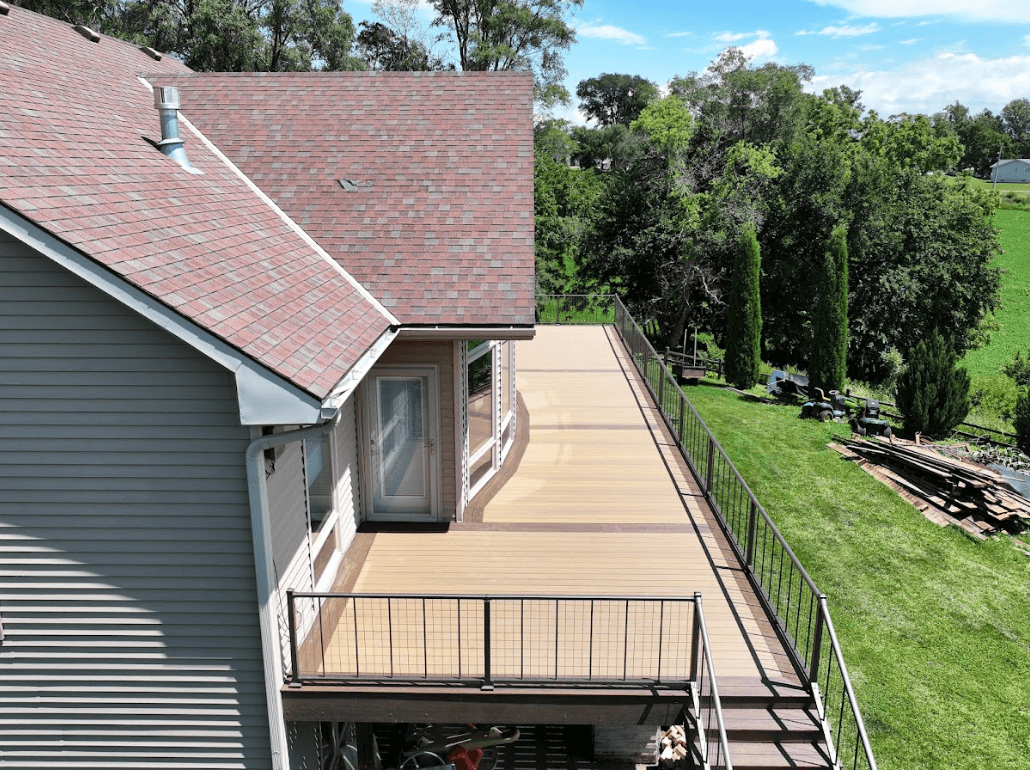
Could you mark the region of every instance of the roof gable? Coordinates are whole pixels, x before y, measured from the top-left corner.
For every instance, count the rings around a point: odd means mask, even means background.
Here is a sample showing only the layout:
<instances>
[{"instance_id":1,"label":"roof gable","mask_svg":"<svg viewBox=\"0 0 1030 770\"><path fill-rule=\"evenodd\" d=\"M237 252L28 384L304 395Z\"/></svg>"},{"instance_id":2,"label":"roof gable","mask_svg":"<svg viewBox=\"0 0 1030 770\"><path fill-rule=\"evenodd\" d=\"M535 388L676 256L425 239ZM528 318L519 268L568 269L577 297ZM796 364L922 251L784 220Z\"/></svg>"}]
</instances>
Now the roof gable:
<instances>
[{"instance_id":1,"label":"roof gable","mask_svg":"<svg viewBox=\"0 0 1030 770\"><path fill-rule=\"evenodd\" d=\"M134 46L105 36L93 43L65 23L16 8L0 18L0 69L4 72L0 100L0 202L286 380L322 399L395 320L196 134L186 126L180 131L192 164L203 174L189 174L151 145L160 138L160 122L148 84L138 76L145 72L173 75L189 72L183 65L167 57L157 63Z\"/></svg>"},{"instance_id":2,"label":"roof gable","mask_svg":"<svg viewBox=\"0 0 1030 770\"><path fill-rule=\"evenodd\" d=\"M527 73L394 73L348 72L344 73L204 73L152 79L155 85L179 85L184 113L264 191L405 324L530 325L534 322L532 79Z\"/></svg>"}]
</instances>

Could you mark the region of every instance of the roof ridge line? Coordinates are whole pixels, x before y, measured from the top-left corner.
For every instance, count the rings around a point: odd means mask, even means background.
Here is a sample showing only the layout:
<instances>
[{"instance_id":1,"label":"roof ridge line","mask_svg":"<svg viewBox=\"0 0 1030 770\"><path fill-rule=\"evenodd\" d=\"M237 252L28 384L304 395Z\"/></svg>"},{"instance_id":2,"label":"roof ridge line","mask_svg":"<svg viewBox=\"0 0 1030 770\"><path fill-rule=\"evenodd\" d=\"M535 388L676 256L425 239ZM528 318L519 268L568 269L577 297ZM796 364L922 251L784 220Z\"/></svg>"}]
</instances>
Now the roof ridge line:
<instances>
[{"instance_id":1,"label":"roof ridge line","mask_svg":"<svg viewBox=\"0 0 1030 770\"><path fill-rule=\"evenodd\" d=\"M212 152L235 174L268 206L280 217L287 226L291 229L353 286L356 291L367 300L393 325L400 325L400 321L375 297L337 261L330 256L306 231L287 214L240 169L180 111L179 120ZM142 76L137 77L152 92L154 87Z\"/></svg>"}]
</instances>

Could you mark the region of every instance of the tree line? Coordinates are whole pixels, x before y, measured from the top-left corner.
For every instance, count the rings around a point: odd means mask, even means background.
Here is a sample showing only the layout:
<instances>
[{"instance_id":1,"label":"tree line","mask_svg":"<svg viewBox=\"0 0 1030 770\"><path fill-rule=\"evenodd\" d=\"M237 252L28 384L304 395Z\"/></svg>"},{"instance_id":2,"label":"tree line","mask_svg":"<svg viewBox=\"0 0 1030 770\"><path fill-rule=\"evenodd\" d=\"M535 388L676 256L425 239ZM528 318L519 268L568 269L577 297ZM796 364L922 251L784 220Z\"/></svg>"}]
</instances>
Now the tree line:
<instances>
[{"instance_id":1,"label":"tree line","mask_svg":"<svg viewBox=\"0 0 1030 770\"><path fill-rule=\"evenodd\" d=\"M938 332L956 356L985 343L998 299L999 271L990 264L999 244L991 218L996 200L965 174L947 180L943 174L961 167L968 152L958 133L963 123L916 114L883 118L862 106L860 93L843 85L814 95L803 90L814 74L808 65L753 65L738 49L728 49L704 71L673 79L664 98L656 86L637 77L607 74L581 82L577 92L591 128L542 119L536 126L536 193L538 278L542 292L611 290L622 294L637 317L656 323L662 346L678 347L687 328L708 329L725 346L729 303L741 233L753 228L760 253L761 357L776 366L819 367L822 351L841 346L841 332L820 322L829 285L826 264L835 237L846 251L846 376L874 384L890 384L921 337ZM1024 136L1017 118L1026 100L1017 100L1003 109L1015 137Z\"/></svg>"},{"instance_id":2,"label":"tree line","mask_svg":"<svg viewBox=\"0 0 1030 770\"><path fill-rule=\"evenodd\" d=\"M537 102L544 108L568 101L569 95L562 84L565 74L562 55L575 41L575 32L566 19L571 10L582 6L584 0L428 0L435 17L427 26L419 21L419 0L373 0L372 9L381 22L361 22L356 29L340 0L10 0L12 4L171 54L196 71L425 70L520 70L534 73Z\"/></svg>"}]
</instances>

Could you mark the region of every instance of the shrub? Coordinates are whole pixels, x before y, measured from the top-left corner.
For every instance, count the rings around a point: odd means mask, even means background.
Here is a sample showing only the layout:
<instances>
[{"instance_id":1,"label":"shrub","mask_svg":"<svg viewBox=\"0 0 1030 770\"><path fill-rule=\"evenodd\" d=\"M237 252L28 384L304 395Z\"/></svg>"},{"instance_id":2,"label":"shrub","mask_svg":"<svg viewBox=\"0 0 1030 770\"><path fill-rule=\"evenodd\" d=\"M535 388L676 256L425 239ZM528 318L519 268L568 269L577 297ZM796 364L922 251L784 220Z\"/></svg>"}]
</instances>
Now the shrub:
<instances>
[{"instance_id":1,"label":"shrub","mask_svg":"<svg viewBox=\"0 0 1030 770\"><path fill-rule=\"evenodd\" d=\"M760 350L762 322L760 304L760 253L754 225L748 225L741 234L736 254L729 298L726 343L725 374L727 382L740 389L749 389L757 383L760 367Z\"/></svg>"},{"instance_id":2,"label":"shrub","mask_svg":"<svg viewBox=\"0 0 1030 770\"><path fill-rule=\"evenodd\" d=\"M971 406L986 415L990 415L1010 422L1014 416L1018 393L1018 388L1013 379L1000 375L980 376L973 378L971 397Z\"/></svg>"},{"instance_id":3,"label":"shrub","mask_svg":"<svg viewBox=\"0 0 1030 770\"><path fill-rule=\"evenodd\" d=\"M965 368L956 366L957 357L938 332L934 331L927 337L919 342L910 354L908 366L899 379L897 394L897 406L903 417L903 424L906 430L912 433L921 432L937 438L942 438L950 434L965 417L969 410L970 378Z\"/></svg>"},{"instance_id":4,"label":"shrub","mask_svg":"<svg viewBox=\"0 0 1030 770\"><path fill-rule=\"evenodd\" d=\"M1025 454L1030 454L1030 394L1026 388L1021 388L1017 401L1015 410L1014 423L1017 445Z\"/></svg>"}]
</instances>

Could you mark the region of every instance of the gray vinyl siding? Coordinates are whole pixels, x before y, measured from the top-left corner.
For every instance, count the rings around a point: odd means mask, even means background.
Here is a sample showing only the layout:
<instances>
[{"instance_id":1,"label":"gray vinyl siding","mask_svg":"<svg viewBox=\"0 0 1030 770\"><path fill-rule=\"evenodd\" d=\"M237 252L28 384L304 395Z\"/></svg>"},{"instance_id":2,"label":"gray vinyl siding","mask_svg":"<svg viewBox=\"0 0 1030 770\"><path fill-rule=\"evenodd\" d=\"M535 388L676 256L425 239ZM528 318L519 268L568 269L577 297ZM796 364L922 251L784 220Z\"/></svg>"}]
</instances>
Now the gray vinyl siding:
<instances>
[{"instance_id":1,"label":"gray vinyl siding","mask_svg":"<svg viewBox=\"0 0 1030 770\"><path fill-rule=\"evenodd\" d=\"M351 396L343 405L341 418L334 432L334 467L336 475L336 483L334 503L339 512L340 519L339 530L339 549L345 553L352 542L361 518L359 468L355 397Z\"/></svg>"},{"instance_id":2,"label":"gray vinyl siding","mask_svg":"<svg viewBox=\"0 0 1030 770\"><path fill-rule=\"evenodd\" d=\"M244 456L250 433L240 426L233 377L179 341L16 241L0 234L0 605L6 637L0 645L0 766L11 768L267 768L271 765Z\"/></svg>"}]
</instances>

